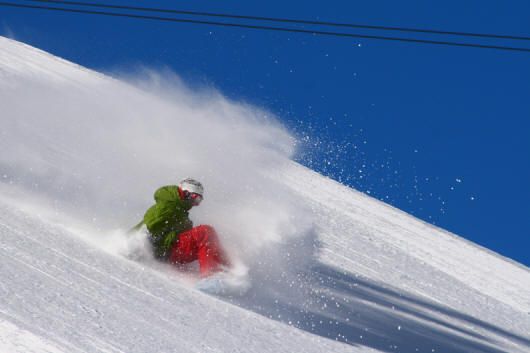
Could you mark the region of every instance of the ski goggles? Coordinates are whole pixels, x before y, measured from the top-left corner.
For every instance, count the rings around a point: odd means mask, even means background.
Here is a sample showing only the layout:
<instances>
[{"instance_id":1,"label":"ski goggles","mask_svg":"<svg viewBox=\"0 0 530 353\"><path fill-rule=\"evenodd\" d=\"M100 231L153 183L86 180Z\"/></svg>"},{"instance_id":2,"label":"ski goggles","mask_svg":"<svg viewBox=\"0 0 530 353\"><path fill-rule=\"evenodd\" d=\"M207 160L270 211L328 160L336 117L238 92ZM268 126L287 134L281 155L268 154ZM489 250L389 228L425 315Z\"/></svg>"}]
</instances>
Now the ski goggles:
<instances>
[{"instance_id":1,"label":"ski goggles","mask_svg":"<svg viewBox=\"0 0 530 353\"><path fill-rule=\"evenodd\" d=\"M191 201L194 206L195 206L199 205L202 201L203 200L203 196L197 193L185 191L185 197L186 199Z\"/></svg>"}]
</instances>

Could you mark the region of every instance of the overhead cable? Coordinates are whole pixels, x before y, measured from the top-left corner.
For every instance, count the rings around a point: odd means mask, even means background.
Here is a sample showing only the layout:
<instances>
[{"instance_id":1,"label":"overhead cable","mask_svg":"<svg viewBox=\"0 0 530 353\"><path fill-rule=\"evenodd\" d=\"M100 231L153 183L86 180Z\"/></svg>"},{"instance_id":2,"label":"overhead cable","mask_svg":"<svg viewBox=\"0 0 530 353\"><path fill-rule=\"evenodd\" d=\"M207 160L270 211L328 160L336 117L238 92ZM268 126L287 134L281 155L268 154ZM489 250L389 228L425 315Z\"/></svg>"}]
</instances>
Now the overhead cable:
<instances>
[{"instance_id":1,"label":"overhead cable","mask_svg":"<svg viewBox=\"0 0 530 353\"><path fill-rule=\"evenodd\" d=\"M185 23L240 28L285 32L341 37L345 37L361 39L371 39L401 42L429 44L437 45L491 49L509 51L530 52L530 48L516 47L470 43L409 38L372 35L353 33L325 31L294 28L281 27L236 23L210 21L168 17L155 16L127 13L98 11L70 8L46 6L34 5L6 2L0 2L0 6L53 11L72 13L76 13L116 17L140 19L168 22Z\"/></svg>"},{"instance_id":2,"label":"overhead cable","mask_svg":"<svg viewBox=\"0 0 530 353\"><path fill-rule=\"evenodd\" d=\"M131 6L106 4L102 3L84 2L60 0L25 0L31 2L50 3L68 5L114 9L138 11L149 12L168 13L195 16L225 18L286 23L308 25L313 25L377 30L433 34L448 35L497 39L521 40L530 41L530 36L503 35L497 34L478 33L455 31L447 31L428 29L386 26L349 23L340 23L336 22L281 18L256 16L240 15L221 13L204 12L181 10Z\"/></svg>"}]
</instances>

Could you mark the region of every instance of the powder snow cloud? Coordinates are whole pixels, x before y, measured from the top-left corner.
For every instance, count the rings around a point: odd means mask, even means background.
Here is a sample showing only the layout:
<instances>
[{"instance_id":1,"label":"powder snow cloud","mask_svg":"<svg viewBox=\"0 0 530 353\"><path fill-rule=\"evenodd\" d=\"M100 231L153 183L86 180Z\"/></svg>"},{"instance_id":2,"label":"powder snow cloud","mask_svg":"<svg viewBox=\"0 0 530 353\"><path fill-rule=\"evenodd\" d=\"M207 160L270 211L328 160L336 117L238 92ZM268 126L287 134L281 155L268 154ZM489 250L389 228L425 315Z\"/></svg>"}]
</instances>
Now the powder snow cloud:
<instances>
[{"instance_id":1,"label":"powder snow cloud","mask_svg":"<svg viewBox=\"0 0 530 353\"><path fill-rule=\"evenodd\" d=\"M215 226L233 251L241 257L251 258L264 245L280 242L286 237L296 236L310 226L309 218L286 187L269 176L291 162L295 141L269 111L228 99L216 90L208 87L190 89L177 75L166 70L144 70L119 80L88 71L42 52L36 52L35 57L17 61L17 52L6 51L0 58L9 70L0 72L1 139L0 172L4 192L20 199L39 200L59 218L74 220L97 229L96 239L115 228L127 229L138 222L152 202L152 195L158 186L177 183L183 177L193 177L202 181L206 187L205 202L190 213L196 224L207 223Z\"/></svg>"}]
</instances>

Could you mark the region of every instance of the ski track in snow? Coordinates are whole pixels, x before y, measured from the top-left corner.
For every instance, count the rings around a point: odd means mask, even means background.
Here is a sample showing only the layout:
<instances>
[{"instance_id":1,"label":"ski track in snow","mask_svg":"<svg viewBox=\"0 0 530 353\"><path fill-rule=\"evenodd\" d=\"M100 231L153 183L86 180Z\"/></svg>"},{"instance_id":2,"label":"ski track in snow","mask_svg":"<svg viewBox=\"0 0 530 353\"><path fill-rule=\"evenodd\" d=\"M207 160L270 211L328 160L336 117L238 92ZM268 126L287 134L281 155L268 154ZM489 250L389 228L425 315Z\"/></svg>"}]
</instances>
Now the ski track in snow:
<instances>
[{"instance_id":1,"label":"ski track in snow","mask_svg":"<svg viewBox=\"0 0 530 353\"><path fill-rule=\"evenodd\" d=\"M327 342L290 327L280 326L253 313L242 310L232 305L220 305L219 300L186 287L175 277L93 248L61 229L6 206L1 205L0 234L2 241L0 249L0 269L4 284L0 288L0 318L66 352L214 352L237 351L290 352L310 340L329 351L347 351L334 341ZM268 342L272 336L277 336L277 342ZM0 333L2 340L10 339Z\"/></svg>"},{"instance_id":2,"label":"ski track in snow","mask_svg":"<svg viewBox=\"0 0 530 353\"><path fill-rule=\"evenodd\" d=\"M0 321L0 352L14 352L37 353L64 353L44 341L39 337L27 331L25 331L6 321Z\"/></svg>"},{"instance_id":3,"label":"ski track in snow","mask_svg":"<svg viewBox=\"0 0 530 353\"><path fill-rule=\"evenodd\" d=\"M313 227L300 237L282 240L286 253L279 263L267 260L267 251L275 252L277 248L265 249L262 264L250 268L251 288L242 296L208 296L191 288L170 270L132 261L108 252L85 240L79 232L38 216L6 198L0 198L0 352L276 352L458 352L467 353L530 352L530 271L523 266L324 177L295 163L272 172L271 177L284 181L312 213ZM52 85L99 86L108 78L25 45L0 37L0 82L0 105L3 91L17 84L16 77L24 77ZM45 148L68 149L50 144Z\"/></svg>"}]
</instances>

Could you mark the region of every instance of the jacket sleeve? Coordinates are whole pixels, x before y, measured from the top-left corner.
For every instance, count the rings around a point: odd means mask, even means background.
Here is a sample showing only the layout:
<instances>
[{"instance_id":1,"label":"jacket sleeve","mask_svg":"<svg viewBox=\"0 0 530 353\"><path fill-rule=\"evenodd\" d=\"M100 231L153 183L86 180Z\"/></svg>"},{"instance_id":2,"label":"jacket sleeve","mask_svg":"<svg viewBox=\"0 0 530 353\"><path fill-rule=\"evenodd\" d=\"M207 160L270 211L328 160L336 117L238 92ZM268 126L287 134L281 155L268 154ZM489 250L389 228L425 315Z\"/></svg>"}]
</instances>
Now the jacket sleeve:
<instances>
[{"instance_id":1,"label":"jacket sleeve","mask_svg":"<svg viewBox=\"0 0 530 353\"><path fill-rule=\"evenodd\" d=\"M154 198L155 202L158 202L158 200L167 199L168 195L167 187L162 187L158 189L157 189L154 194ZM145 214L144 217L140 222L130 229L129 229L127 233L131 233L139 231L144 224L146 224L145 218Z\"/></svg>"},{"instance_id":2,"label":"jacket sleeve","mask_svg":"<svg viewBox=\"0 0 530 353\"><path fill-rule=\"evenodd\" d=\"M180 199L177 188L172 186L163 186L156 190L154 194L154 198L156 203L160 202L169 201L175 201Z\"/></svg>"}]
</instances>

